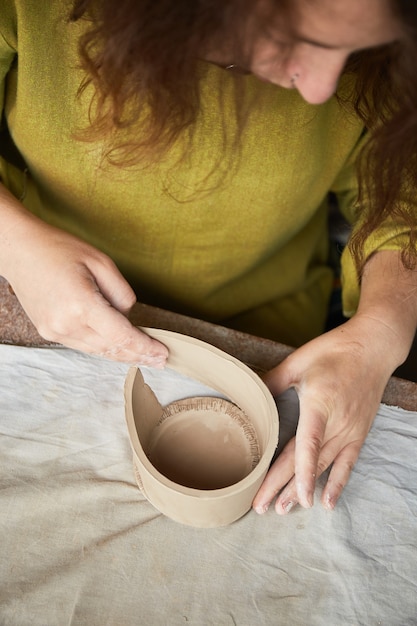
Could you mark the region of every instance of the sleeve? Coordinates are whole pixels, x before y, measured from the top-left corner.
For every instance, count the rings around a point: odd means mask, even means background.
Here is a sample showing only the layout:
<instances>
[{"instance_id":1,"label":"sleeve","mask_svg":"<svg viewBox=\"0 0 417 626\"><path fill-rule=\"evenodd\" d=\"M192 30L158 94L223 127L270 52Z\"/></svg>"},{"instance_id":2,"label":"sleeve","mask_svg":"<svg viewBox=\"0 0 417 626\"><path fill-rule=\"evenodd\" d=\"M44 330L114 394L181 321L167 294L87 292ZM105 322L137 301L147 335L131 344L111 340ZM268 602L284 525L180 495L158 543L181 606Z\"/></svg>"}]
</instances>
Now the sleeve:
<instances>
[{"instance_id":1,"label":"sleeve","mask_svg":"<svg viewBox=\"0 0 417 626\"><path fill-rule=\"evenodd\" d=\"M0 124L5 119L5 115L7 82L7 78L9 71L17 59L17 24L16 9L14 0L1 0L0 21ZM0 130L0 180L4 172L4 159L2 155L4 148L4 139L3 142Z\"/></svg>"},{"instance_id":2,"label":"sleeve","mask_svg":"<svg viewBox=\"0 0 417 626\"><path fill-rule=\"evenodd\" d=\"M351 236L359 229L362 223L361 216L361 207L358 203L358 191L357 162L359 154L367 139L367 133L364 131L351 154L345 166L336 179L332 188L337 198L340 211L352 226ZM387 219L368 237L364 244L363 251L364 262L374 253L381 250L401 250L407 242L410 234L409 227L392 219ZM360 291L360 281L354 259L347 245L342 252L341 263L342 300L344 316L350 317L356 312L359 303ZM417 207L411 208L414 203L411 199L408 203L403 197L398 199L408 211L413 210L417 213Z\"/></svg>"}]
</instances>

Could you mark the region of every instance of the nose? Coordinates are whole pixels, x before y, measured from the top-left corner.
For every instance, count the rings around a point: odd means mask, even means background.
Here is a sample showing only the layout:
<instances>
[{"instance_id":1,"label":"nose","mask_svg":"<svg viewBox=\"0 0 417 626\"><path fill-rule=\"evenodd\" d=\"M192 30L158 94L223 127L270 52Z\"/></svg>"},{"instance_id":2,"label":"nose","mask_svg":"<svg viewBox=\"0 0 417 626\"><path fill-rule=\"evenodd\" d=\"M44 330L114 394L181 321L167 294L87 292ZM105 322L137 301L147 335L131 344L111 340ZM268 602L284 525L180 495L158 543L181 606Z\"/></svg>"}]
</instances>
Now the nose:
<instances>
[{"instance_id":1,"label":"nose","mask_svg":"<svg viewBox=\"0 0 417 626\"><path fill-rule=\"evenodd\" d=\"M324 58L318 63L305 63L292 67L288 66L286 71L290 72L290 77L291 86L297 89L305 101L311 104L321 104L327 101L336 91L339 79L346 62L346 55L337 55L336 58Z\"/></svg>"}]
</instances>

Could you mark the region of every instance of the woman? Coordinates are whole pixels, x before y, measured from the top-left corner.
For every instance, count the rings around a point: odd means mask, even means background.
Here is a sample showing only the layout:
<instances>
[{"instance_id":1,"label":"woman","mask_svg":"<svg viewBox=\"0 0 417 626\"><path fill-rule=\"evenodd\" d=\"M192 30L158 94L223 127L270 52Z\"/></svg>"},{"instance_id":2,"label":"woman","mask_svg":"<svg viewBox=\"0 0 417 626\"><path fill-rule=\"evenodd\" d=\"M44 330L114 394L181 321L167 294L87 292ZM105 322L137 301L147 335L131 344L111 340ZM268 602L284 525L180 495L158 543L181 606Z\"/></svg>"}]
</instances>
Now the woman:
<instances>
[{"instance_id":1,"label":"woman","mask_svg":"<svg viewBox=\"0 0 417 626\"><path fill-rule=\"evenodd\" d=\"M415 182L411 80L400 93L395 88L396 67L407 77L412 19L417 19L411 3L374 0L318 0L235 2L144 1L78 0L71 7L66 0L4 0L0 16L0 79L5 88L1 103L12 138L26 165L14 167L11 155L2 160L0 274L6 277L41 334L70 347L118 359L163 367L167 349L132 327L124 316L137 297L143 301L302 347L265 377L274 394L294 385L300 396L300 419L296 440L291 441L271 469L253 504L256 511L264 512L277 493L276 511L283 514L296 503L311 507L316 476L334 463L321 499L326 508L334 508L372 422L389 376L408 354L415 331L417 316L413 263L415 256L415 206L406 202ZM336 193L341 209L355 226L351 241L343 256L344 307L351 320L322 335L333 276L327 261L327 193ZM407 111L408 133L398 141L398 121ZM359 201L356 166L361 154L361 183ZM396 146L395 158L385 151L385 146ZM364 129L364 123L373 130L370 143Z\"/></svg>"}]
</instances>

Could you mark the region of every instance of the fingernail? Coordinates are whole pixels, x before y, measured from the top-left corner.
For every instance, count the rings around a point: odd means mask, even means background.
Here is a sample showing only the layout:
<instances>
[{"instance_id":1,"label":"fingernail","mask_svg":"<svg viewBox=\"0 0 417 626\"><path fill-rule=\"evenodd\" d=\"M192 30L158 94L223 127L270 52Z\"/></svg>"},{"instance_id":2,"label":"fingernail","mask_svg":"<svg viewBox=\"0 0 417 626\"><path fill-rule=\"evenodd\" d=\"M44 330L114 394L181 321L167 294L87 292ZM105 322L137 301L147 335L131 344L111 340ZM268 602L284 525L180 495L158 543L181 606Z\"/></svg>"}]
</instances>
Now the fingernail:
<instances>
[{"instance_id":1,"label":"fingernail","mask_svg":"<svg viewBox=\"0 0 417 626\"><path fill-rule=\"evenodd\" d=\"M277 503L276 510L277 514L286 514L290 512L296 503L296 502L291 500L287 502L281 502Z\"/></svg>"},{"instance_id":2,"label":"fingernail","mask_svg":"<svg viewBox=\"0 0 417 626\"><path fill-rule=\"evenodd\" d=\"M323 506L328 510L334 510L336 504L336 500L329 494L326 494L326 495L323 502Z\"/></svg>"},{"instance_id":3,"label":"fingernail","mask_svg":"<svg viewBox=\"0 0 417 626\"><path fill-rule=\"evenodd\" d=\"M257 505L254 509L257 514L261 515L265 514L268 510L269 508L269 504L265 504L263 505Z\"/></svg>"}]
</instances>

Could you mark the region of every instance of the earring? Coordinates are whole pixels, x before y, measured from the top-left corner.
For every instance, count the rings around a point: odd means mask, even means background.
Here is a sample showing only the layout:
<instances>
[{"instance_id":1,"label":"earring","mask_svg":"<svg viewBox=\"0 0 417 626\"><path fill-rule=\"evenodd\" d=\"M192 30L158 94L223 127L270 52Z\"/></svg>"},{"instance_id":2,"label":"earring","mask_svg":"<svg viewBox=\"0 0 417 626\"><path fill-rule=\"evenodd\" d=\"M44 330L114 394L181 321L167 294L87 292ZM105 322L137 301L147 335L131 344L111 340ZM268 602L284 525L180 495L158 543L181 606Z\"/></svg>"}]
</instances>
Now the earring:
<instances>
[{"instance_id":1,"label":"earring","mask_svg":"<svg viewBox=\"0 0 417 626\"><path fill-rule=\"evenodd\" d=\"M299 77L299 75L300 74L296 73L291 77L290 82L292 88L295 88L295 84Z\"/></svg>"}]
</instances>

